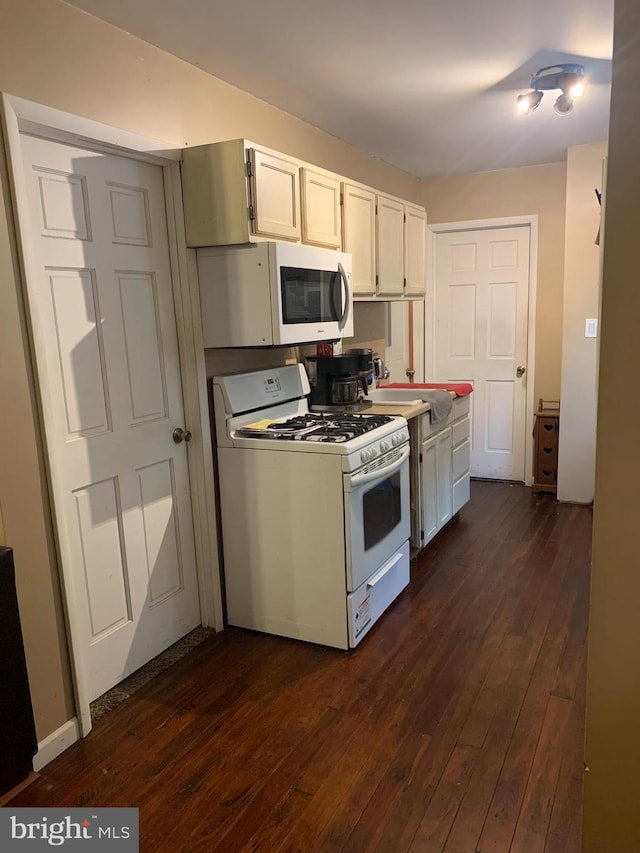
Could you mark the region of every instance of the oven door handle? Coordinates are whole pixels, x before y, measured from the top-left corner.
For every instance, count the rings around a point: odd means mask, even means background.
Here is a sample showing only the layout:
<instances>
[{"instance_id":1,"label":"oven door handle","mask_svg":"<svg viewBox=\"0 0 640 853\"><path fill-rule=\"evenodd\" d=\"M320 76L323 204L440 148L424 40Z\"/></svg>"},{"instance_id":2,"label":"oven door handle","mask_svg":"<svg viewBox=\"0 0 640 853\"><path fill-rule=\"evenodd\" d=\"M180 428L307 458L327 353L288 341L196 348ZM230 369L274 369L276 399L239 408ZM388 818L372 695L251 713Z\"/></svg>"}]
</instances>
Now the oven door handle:
<instances>
[{"instance_id":1,"label":"oven door handle","mask_svg":"<svg viewBox=\"0 0 640 853\"><path fill-rule=\"evenodd\" d=\"M340 278L340 296L342 296L343 288L344 285L344 304L338 320L338 325L340 329L344 328L348 314L350 298L350 293L348 277L344 268L340 261L338 264L338 271Z\"/></svg>"},{"instance_id":2,"label":"oven door handle","mask_svg":"<svg viewBox=\"0 0 640 853\"><path fill-rule=\"evenodd\" d=\"M398 553L377 571L366 583L367 589L373 588L399 561L403 559L404 555L403 553Z\"/></svg>"},{"instance_id":3,"label":"oven door handle","mask_svg":"<svg viewBox=\"0 0 640 853\"><path fill-rule=\"evenodd\" d=\"M409 456L410 452L409 446L405 446L399 458L389 465L370 472L359 474L357 473L351 476L349 484L353 487L358 487L377 480L382 480L401 467Z\"/></svg>"}]
</instances>

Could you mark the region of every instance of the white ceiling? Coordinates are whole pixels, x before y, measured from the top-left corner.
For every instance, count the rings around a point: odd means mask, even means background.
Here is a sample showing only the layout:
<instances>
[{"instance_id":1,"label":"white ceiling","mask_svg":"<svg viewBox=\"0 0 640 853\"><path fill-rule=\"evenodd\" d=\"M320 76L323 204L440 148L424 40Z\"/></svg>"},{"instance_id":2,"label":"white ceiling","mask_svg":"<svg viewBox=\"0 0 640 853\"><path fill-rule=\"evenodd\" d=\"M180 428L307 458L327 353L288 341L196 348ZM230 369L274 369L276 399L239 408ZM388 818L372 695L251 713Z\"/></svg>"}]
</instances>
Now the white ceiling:
<instances>
[{"instance_id":1,"label":"white ceiling","mask_svg":"<svg viewBox=\"0 0 640 853\"><path fill-rule=\"evenodd\" d=\"M72 4L139 37L385 161L421 177L502 168L565 160L567 146L607 139L614 0L376 0L241 0L71 0ZM557 94L548 92L537 110L526 117L515 112L516 95L528 90L529 79L539 68L565 61L580 62L592 83L569 116L559 117L551 108Z\"/></svg>"}]
</instances>

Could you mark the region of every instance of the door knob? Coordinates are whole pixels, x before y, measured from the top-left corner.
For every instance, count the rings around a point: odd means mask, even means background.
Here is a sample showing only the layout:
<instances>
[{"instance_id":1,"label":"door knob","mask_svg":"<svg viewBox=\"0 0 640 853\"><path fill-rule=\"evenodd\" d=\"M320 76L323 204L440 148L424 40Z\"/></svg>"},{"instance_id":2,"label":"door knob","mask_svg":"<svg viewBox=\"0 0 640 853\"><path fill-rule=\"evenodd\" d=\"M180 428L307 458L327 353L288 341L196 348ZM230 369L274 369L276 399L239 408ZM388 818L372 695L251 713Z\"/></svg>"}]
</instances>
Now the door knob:
<instances>
[{"instance_id":1,"label":"door knob","mask_svg":"<svg viewBox=\"0 0 640 853\"><path fill-rule=\"evenodd\" d=\"M410 381L411 382L413 382L413 378L415 374L415 369L411 368L407 368L406 370L406 374Z\"/></svg>"},{"instance_id":2,"label":"door knob","mask_svg":"<svg viewBox=\"0 0 640 853\"><path fill-rule=\"evenodd\" d=\"M181 428L174 428L172 435L173 441L177 444L183 442L190 442L192 438L192 433L188 430L184 430Z\"/></svg>"},{"instance_id":3,"label":"door knob","mask_svg":"<svg viewBox=\"0 0 640 853\"><path fill-rule=\"evenodd\" d=\"M516 375L519 379L520 378L525 374L526 368L525 366L521 365L517 367L516 371Z\"/></svg>"}]
</instances>

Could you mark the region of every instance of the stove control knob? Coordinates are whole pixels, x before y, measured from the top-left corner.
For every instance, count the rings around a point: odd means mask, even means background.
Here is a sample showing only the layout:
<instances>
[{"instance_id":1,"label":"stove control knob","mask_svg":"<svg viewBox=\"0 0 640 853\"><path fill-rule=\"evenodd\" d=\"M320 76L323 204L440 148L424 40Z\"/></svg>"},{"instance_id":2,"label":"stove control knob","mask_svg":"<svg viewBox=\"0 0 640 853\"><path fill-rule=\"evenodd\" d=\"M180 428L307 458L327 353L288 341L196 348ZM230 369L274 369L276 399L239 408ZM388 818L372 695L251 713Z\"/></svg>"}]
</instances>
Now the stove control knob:
<instances>
[{"instance_id":1,"label":"stove control knob","mask_svg":"<svg viewBox=\"0 0 640 853\"><path fill-rule=\"evenodd\" d=\"M362 462L364 462L368 461L368 454L366 450L367 449L363 449L360 454L360 458Z\"/></svg>"},{"instance_id":2,"label":"stove control knob","mask_svg":"<svg viewBox=\"0 0 640 853\"><path fill-rule=\"evenodd\" d=\"M386 452L390 449L392 445L387 441L383 439L380 443L380 450L382 453Z\"/></svg>"}]
</instances>

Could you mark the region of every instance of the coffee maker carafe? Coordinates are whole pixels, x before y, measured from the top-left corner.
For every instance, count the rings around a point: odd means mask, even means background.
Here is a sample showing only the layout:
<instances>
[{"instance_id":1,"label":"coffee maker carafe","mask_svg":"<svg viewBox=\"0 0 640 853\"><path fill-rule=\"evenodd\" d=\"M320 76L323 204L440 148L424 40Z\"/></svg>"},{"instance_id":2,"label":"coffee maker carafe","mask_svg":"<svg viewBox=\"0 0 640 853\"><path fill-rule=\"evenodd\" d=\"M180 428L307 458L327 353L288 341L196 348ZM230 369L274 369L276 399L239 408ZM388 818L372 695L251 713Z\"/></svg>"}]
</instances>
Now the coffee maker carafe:
<instances>
[{"instance_id":1,"label":"coffee maker carafe","mask_svg":"<svg viewBox=\"0 0 640 853\"><path fill-rule=\"evenodd\" d=\"M311 391L309 401L311 411L360 411L371 406L371 401L365 398L367 393L367 384L363 377L363 367L365 360L359 354L346 353L332 356L310 356L306 358ZM371 372L371 362L369 357L367 372Z\"/></svg>"}]
</instances>

